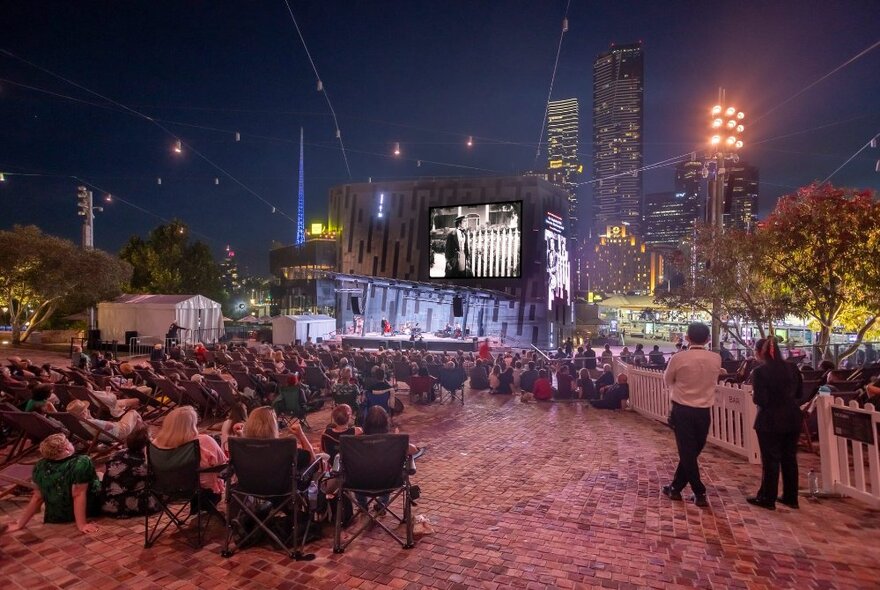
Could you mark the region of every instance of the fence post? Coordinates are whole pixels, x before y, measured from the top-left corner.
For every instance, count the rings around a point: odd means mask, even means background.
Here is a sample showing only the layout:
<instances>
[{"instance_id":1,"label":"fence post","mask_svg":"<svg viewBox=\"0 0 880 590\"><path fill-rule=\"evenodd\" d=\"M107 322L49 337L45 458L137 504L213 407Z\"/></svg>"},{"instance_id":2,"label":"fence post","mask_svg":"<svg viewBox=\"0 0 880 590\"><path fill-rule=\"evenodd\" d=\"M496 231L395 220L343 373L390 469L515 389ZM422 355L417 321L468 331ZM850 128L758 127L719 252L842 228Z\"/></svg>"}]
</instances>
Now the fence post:
<instances>
[{"instance_id":1,"label":"fence post","mask_svg":"<svg viewBox=\"0 0 880 590\"><path fill-rule=\"evenodd\" d=\"M827 493L834 493L836 485L840 480L840 467L838 463L837 438L834 432L831 416L831 411L835 398L829 395L818 395L816 409L818 413L818 424L821 468L822 482L822 492Z\"/></svg>"}]
</instances>

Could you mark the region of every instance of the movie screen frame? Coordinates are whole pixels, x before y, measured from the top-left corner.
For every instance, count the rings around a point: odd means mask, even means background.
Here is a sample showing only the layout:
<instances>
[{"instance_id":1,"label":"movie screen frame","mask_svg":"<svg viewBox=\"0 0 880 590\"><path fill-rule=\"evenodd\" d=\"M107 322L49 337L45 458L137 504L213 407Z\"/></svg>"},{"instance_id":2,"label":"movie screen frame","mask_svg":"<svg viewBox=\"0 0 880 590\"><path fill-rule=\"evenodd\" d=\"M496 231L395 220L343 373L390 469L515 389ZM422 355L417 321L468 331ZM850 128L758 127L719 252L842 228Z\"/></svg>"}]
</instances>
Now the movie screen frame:
<instances>
[{"instance_id":1,"label":"movie screen frame","mask_svg":"<svg viewBox=\"0 0 880 590\"><path fill-rule=\"evenodd\" d=\"M429 238L428 257L428 277L433 280L442 279L470 280L497 279L522 279L523 235L523 200L512 200L483 203L472 203L449 206L434 206L428 208ZM452 238L456 231L456 224L461 217L461 232L467 237L464 249L460 245L460 239Z\"/></svg>"}]
</instances>

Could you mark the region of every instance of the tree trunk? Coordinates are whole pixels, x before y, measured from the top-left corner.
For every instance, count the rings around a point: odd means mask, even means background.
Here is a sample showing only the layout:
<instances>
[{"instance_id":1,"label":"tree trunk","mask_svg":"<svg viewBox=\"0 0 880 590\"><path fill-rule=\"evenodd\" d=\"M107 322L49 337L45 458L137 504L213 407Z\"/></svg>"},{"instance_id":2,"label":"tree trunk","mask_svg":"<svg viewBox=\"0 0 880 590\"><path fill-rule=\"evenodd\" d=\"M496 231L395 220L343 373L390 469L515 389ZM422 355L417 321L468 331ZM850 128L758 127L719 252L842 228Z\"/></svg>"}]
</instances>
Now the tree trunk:
<instances>
[{"instance_id":1,"label":"tree trunk","mask_svg":"<svg viewBox=\"0 0 880 590\"><path fill-rule=\"evenodd\" d=\"M12 346L18 346L21 342L21 325L16 321L12 321Z\"/></svg>"}]
</instances>

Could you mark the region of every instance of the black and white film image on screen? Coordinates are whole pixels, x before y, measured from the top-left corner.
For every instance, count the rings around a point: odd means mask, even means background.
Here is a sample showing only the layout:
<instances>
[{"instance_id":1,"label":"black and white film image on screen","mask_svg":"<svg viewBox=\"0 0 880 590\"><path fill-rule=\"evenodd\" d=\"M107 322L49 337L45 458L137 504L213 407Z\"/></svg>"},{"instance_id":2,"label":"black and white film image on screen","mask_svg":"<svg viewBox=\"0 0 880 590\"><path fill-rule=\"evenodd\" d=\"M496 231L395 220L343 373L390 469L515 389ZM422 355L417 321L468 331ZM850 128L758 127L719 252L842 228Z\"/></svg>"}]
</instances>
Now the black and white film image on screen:
<instances>
[{"instance_id":1,"label":"black and white film image on screen","mask_svg":"<svg viewBox=\"0 0 880 590\"><path fill-rule=\"evenodd\" d=\"M430 222L430 278L521 278L522 218L522 201L446 207L434 207L429 210Z\"/></svg>"},{"instance_id":2,"label":"black and white film image on screen","mask_svg":"<svg viewBox=\"0 0 880 590\"><path fill-rule=\"evenodd\" d=\"M547 251L548 295L548 309L552 309L552 305L554 298L568 301L570 290L570 266L565 237L558 233L549 229L545 229L545 238Z\"/></svg>"}]
</instances>

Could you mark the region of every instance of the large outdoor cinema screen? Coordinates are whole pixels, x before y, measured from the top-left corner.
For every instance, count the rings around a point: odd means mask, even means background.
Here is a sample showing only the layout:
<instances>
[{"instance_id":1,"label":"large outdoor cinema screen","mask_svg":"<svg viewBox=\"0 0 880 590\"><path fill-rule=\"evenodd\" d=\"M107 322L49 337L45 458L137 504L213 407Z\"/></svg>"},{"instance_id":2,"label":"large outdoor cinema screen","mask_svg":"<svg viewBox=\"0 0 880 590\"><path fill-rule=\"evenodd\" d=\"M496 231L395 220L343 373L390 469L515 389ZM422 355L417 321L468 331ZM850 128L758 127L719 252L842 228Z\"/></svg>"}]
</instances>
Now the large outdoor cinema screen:
<instances>
[{"instance_id":1,"label":"large outdoor cinema screen","mask_svg":"<svg viewBox=\"0 0 880 590\"><path fill-rule=\"evenodd\" d=\"M522 201L473 204L444 207L433 207L429 209L430 234L429 265L431 278L468 279L498 278L509 279L520 278L522 270Z\"/></svg>"}]
</instances>

